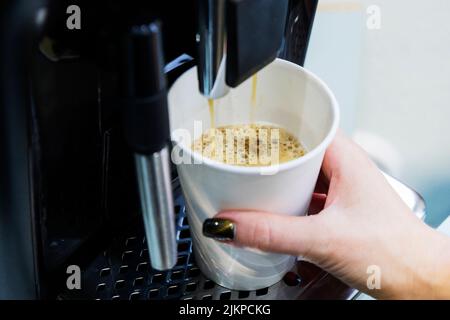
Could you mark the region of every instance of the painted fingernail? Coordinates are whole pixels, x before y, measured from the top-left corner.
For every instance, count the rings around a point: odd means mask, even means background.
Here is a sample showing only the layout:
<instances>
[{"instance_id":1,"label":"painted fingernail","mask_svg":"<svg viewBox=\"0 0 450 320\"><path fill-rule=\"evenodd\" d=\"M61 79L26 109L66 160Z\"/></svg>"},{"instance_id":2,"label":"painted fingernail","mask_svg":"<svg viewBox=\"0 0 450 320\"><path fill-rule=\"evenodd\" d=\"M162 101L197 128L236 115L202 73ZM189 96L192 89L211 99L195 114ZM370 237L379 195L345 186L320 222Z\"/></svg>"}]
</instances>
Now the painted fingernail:
<instances>
[{"instance_id":1,"label":"painted fingernail","mask_svg":"<svg viewBox=\"0 0 450 320\"><path fill-rule=\"evenodd\" d=\"M221 241L233 240L235 236L236 227L232 221L225 219L213 218L211 219L206 219L203 224L203 235L210 238Z\"/></svg>"}]
</instances>

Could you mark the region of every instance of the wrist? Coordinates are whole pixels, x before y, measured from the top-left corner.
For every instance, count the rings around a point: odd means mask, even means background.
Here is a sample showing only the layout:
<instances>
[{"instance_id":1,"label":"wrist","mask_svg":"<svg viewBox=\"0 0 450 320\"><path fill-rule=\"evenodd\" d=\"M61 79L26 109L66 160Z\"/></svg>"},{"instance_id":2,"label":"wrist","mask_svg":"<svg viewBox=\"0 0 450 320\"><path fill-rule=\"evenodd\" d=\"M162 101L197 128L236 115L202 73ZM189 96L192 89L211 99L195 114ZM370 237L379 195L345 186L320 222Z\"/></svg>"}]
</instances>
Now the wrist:
<instances>
[{"instance_id":1,"label":"wrist","mask_svg":"<svg viewBox=\"0 0 450 320\"><path fill-rule=\"evenodd\" d=\"M404 250L402 256L401 263L397 265L396 272L393 273L392 286L384 292L385 296L382 298L393 299L450 299L450 239L434 230L424 224L420 224L408 229L414 237L407 245L403 245Z\"/></svg>"},{"instance_id":2,"label":"wrist","mask_svg":"<svg viewBox=\"0 0 450 320\"><path fill-rule=\"evenodd\" d=\"M426 226L425 234L422 238L422 250L418 251L415 261L416 267L412 278L410 292L410 297L414 299L450 299L450 238L449 238Z\"/></svg>"},{"instance_id":3,"label":"wrist","mask_svg":"<svg viewBox=\"0 0 450 320\"><path fill-rule=\"evenodd\" d=\"M431 264L431 269L429 272L428 277L431 283L431 287L430 298L435 299L450 299L450 238L438 232L434 231L434 235L435 239L433 243L435 247L432 251L434 255L434 259L430 262Z\"/></svg>"}]
</instances>

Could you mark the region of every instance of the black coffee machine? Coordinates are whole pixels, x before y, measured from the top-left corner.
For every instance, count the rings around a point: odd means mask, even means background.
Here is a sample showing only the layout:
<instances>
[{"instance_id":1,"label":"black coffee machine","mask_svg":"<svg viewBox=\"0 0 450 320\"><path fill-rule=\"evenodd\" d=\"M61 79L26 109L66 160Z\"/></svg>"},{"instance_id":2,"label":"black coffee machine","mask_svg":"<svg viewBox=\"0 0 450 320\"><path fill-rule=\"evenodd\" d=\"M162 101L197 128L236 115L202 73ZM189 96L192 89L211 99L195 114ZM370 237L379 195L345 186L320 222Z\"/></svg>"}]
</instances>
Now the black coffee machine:
<instances>
[{"instance_id":1,"label":"black coffee machine","mask_svg":"<svg viewBox=\"0 0 450 320\"><path fill-rule=\"evenodd\" d=\"M199 90L207 97L216 98L226 95L230 87L235 87L278 57L303 65L318 0L244 0L118 1L4 0L0 7L0 299L241 299L350 298L354 291L312 265L300 263L286 281L254 292L236 292L220 287L204 277L195 264L183 200L175 171L168 159L169 133L166 93L172 82L188 68L198 65ZM69 283L70 276L76 276L76 267L80 272L80 284Z\"/></svg>"}]
</instances>

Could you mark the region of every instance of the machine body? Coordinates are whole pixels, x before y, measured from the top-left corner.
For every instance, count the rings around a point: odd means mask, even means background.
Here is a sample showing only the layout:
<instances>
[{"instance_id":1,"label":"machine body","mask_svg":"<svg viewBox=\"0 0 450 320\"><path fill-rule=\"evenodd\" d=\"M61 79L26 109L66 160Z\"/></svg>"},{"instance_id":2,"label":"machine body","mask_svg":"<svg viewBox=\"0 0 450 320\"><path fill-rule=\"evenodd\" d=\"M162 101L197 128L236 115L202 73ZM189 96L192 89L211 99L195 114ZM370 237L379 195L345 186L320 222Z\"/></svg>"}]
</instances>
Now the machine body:
<instances>
[{"instance_id":1,"label":"machine body","mask_svg":"<svg viewBox=\"0 0 450 320\"><path fill-rule=\"evenodd\" d=\"M153 270L167 270L179 262L180 245L174 241L180 237L180 225L175 226L174 212L178 209L172 193L177 176L170 163L169 127L166 104L166 92L171 83L188 68L197 63L199 71L199 89L206 97L215 98L225 95L228 87L236 86L278 56L303 65L317 0L279 0L155 1L139 2L103 0L96 1L6 0L0 3L0 48L0 69L0 298L55 298L65 289L68 266L77 265L83 269L99 255L107 256L107 248L131 226L138 225L145 229L146 242ZM75 4L81 9L81 29L67 29L68 7ZM120 254L121 264L128 254L126 250Z\"/></svg>"}]
</instances>

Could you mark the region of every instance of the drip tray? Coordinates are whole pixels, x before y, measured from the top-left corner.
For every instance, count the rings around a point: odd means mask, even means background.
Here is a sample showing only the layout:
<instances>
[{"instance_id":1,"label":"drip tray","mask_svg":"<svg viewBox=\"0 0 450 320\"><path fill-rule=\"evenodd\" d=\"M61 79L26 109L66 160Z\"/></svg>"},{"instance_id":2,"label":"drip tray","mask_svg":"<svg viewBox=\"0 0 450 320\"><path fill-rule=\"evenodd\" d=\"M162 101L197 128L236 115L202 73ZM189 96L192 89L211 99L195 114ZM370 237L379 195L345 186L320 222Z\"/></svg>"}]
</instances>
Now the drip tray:
<instances>
[{"instance_id":1,"label":"drip tray","mask_svg":"<svg viewBox=\"0 0 450 320\"><path fill-rule=\"evenodd\" d=\"M270 287L252 291L234 291L220 286L205 277L195 263L189 227L184 202L180 188L175 189L175 205L178 251L178 260L176 266L171 270L162 272L151 268L149 261L149 256L142 224L139 224L124 236L113 239L109 247L98 255L90 264L82 268L82 290L70 290L66 289L58 295L59 299L125 300L179 299L184 300L225 300L248 299L252 300L267 299L300 299L304 298L349 299L355 296L356 290L349 288L337 280L313 265L305 262L299 262L295 269L287 275L286 279Z\"/></svg>"}]
</instances>

